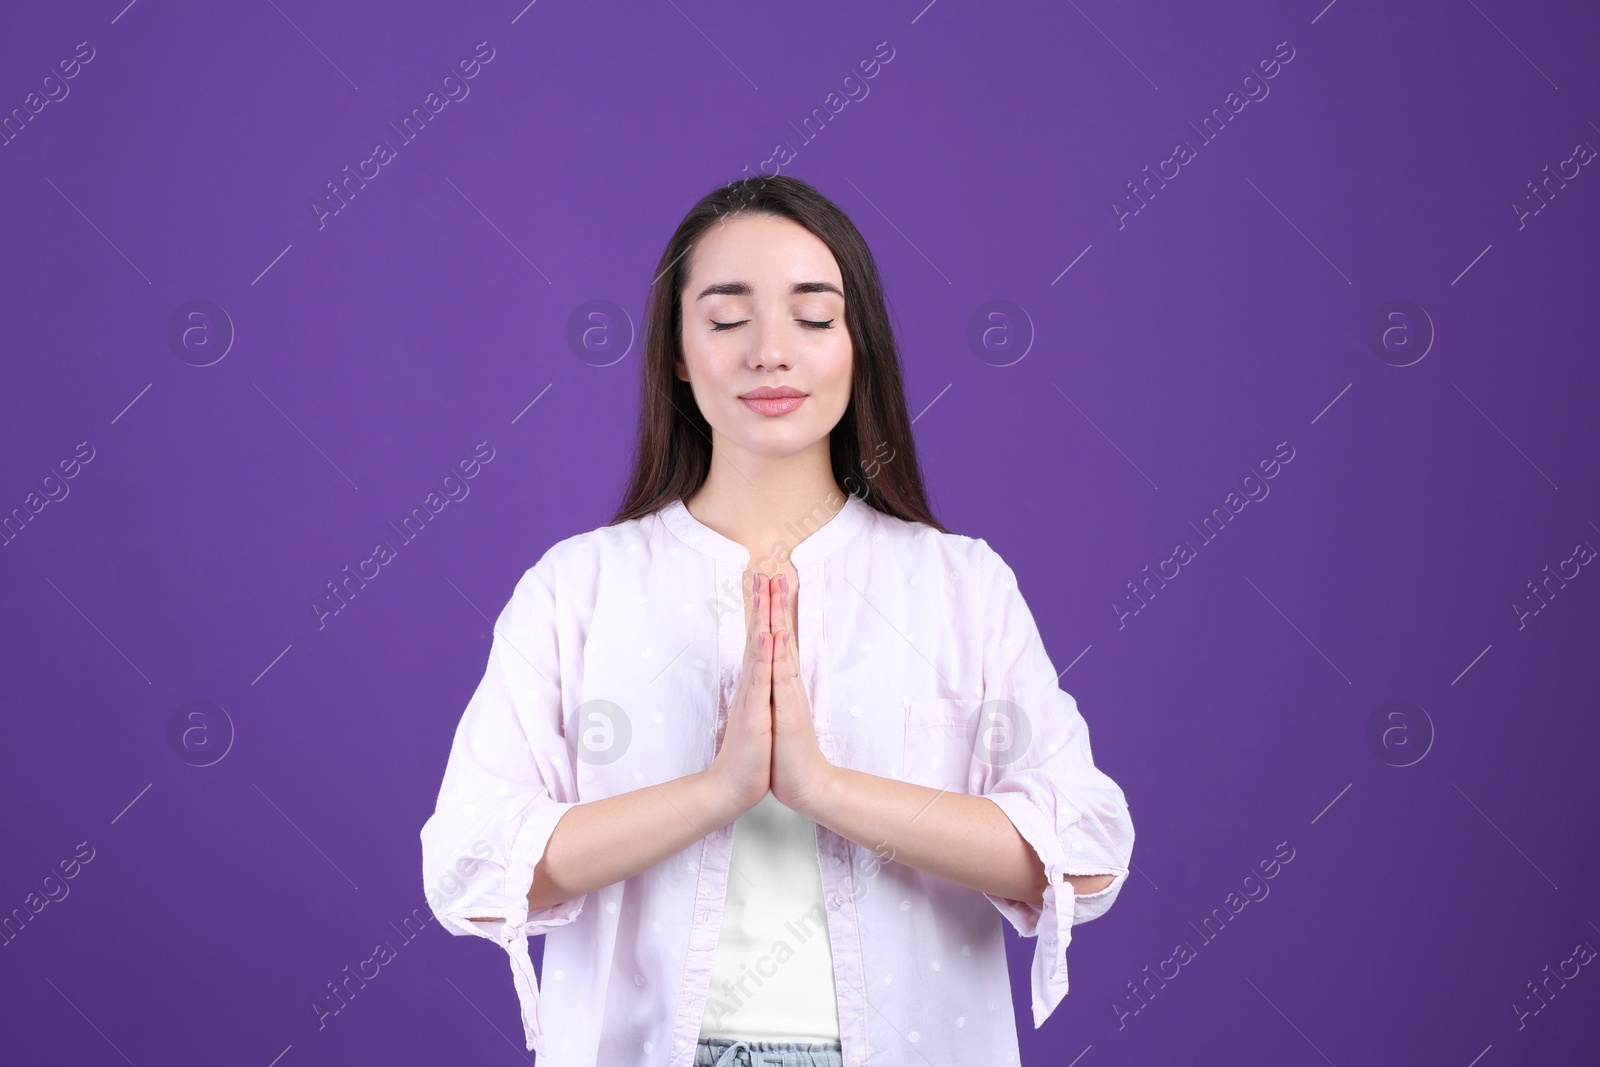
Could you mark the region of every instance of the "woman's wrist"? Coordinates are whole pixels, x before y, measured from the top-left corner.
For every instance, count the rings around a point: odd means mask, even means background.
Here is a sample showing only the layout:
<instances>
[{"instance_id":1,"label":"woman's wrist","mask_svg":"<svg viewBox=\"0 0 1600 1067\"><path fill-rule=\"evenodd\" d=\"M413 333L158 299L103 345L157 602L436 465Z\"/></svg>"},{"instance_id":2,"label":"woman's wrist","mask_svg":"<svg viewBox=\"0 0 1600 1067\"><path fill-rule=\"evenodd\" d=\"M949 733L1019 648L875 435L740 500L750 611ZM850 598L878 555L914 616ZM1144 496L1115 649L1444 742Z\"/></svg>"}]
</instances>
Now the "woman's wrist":
<instances>
[{"instance_id":1,"label":"woman's wrist","mask_svg":"<svg viewBox=\"0 0 1600 1067\"><path fill-rule=\"evenodd\" d=\"M713 828L720 828L735 820L753 805L745 803L728 788L713 769L708 768L690 775L695 780L701 799L700 809Z\"/></svg>"}]
</instances>

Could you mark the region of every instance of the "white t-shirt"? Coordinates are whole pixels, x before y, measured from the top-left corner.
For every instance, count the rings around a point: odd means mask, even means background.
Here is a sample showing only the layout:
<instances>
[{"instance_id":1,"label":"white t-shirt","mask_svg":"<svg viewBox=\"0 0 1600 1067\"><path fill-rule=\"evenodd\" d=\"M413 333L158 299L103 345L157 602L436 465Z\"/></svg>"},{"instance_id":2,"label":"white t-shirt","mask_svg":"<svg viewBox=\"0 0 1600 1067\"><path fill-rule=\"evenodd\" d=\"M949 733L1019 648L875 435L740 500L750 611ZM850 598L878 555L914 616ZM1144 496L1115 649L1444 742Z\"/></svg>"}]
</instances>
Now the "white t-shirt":
<instances>
[{"instance_id":1,"label":"white t-shirt","mask_svg":"<svg viewBox=\"0 0 1600 1067\"><path fill-rule=\"evenodd\" d=\"M738 817L733 824L731 862L701 1037L806 1042L836 1041L840 1038L832 955L829 940L814 822L786 807L770 791L758 803Z\"/></svg>"}]
</instances>

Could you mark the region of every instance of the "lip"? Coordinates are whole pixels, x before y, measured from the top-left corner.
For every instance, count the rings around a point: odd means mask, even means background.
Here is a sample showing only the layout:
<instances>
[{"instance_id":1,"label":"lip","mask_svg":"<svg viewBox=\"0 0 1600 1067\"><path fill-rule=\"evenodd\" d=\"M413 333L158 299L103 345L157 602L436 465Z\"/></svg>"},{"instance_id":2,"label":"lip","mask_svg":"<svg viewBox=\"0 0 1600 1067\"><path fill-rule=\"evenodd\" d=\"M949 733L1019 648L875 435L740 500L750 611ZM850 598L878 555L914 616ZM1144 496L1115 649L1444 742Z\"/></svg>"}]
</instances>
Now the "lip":
<instances>
[{"instance_id":1,"label":"lip","mask_svg":"<svg viewBox=\"0 0 1600 1067\"><path fill-rule=\"evenodd\" d=\"M739 399L750 409L763 416L780 416L792 412L801 406L807 398L804 394L765 397L747 394Z\"/></svg>"},{"instance_id":2,"label":"lip","mask_svg":"<svg viewBox=\"0 0 1600 1067\"><path fill-rule=\"evenodd\" d=\"M801 391L792 387L786 386L779 387L763 386L748 391L741 395L741 399L763 399L801 397L806 395Z\"/></svg>"}]
</instances>

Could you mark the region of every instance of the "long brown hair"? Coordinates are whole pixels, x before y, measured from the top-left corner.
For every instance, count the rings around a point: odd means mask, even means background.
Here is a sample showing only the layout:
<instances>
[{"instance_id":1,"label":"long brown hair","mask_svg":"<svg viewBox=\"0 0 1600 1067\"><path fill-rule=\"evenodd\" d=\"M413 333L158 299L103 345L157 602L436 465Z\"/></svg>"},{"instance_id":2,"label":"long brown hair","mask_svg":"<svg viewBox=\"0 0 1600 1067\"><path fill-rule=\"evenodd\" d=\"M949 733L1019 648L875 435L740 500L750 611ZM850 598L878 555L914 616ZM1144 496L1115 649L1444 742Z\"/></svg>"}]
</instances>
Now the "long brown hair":
<instances>
[{"instance_id":1,"label":"long brown hair","mask_svg":"<svg viewBox=\"0 0 1600 1067\"><path fill-rule=\"evenodd\" d=\"M744 216L777 216L797 222L829 247L841 271L853 357L851 399L830 436L831 467L836 483L878 511L949 533L934 517L928 505L905 402L897 348L875 262L863 237L844 212L807 182L781 174L737 180L711 191L690 209L662 253L648 299L641 360L641 408L629 481L623 501L609 525L648 515L666 504L692 496L708 476L711 462L711 428L698 408L690 384L674 374L675 361L681 358L681 295L686 285L689 254L704 231L715 222Z\"/></svg>"}]
</instances>

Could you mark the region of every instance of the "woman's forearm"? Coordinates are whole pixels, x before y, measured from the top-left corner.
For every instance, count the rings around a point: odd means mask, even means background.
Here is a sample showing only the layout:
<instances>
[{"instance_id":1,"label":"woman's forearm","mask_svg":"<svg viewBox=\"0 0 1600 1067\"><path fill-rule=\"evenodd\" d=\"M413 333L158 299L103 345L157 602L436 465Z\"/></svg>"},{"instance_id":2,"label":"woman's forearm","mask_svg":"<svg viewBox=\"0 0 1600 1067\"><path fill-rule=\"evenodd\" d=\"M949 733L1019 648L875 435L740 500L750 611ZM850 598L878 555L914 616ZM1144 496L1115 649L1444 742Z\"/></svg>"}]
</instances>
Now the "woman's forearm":
<instances>
[{"instance_id":1,"label":"woman's forearm","mask_svg":"<svg viewBox=\"0 0 1600 1067\"><path fill-rule=\"evenodd\" d=\"M551 906L629 878L677 853L735 819L741 811L704 771L576 806L560 819L537 868L529 894L530 910Z\"/></svg>"},{"instance_id":2,"label":"woman's forearm","mask_svg":"<svg viewBox=\"0 0 1600 1067\"><path fill-rule=\"evenodd\" d=\"M819 789L803 815L843 836L894 860L975 890L1037 906L1041 905L1047 878L1041 860L1000 807L984 797L941 790L835 766L826 787ZM1113 875L1066 875L1076 893L1090 893L1110 885Z\"/></svg>"},{"instance_id":3,"label":"woman's forearm","mask_svg":"<svg viewBox=\"0 0 1600 1067\"><path fill-rule=\"evenodd\" d=\"M735 819L741 811L704 772L696 772L662 783L574 806L560 818L536 867L528 898L530 911L550 907L628 878L660 862Z\"/></svg>"}]
</instances>

